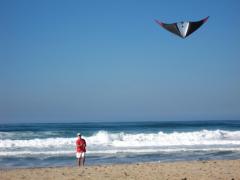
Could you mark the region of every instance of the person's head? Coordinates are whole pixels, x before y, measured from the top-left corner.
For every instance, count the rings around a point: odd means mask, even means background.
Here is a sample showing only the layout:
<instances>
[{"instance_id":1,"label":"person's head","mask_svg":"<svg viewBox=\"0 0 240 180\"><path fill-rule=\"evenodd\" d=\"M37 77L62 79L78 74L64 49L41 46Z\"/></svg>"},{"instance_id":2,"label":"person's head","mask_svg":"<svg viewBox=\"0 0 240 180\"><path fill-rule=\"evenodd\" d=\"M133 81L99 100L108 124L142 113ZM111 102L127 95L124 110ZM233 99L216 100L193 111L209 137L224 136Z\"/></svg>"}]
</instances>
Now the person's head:
<instances>
[{"instance_id":1,"label":"person's head","mask_svg":"<svg viewBox=\"0 0 240 180\"><path fill-rule=\"evenodd\" d=\"M77 137L80 138L81 138L81 133L77 133Z\"/></svg>"}]
</instances>

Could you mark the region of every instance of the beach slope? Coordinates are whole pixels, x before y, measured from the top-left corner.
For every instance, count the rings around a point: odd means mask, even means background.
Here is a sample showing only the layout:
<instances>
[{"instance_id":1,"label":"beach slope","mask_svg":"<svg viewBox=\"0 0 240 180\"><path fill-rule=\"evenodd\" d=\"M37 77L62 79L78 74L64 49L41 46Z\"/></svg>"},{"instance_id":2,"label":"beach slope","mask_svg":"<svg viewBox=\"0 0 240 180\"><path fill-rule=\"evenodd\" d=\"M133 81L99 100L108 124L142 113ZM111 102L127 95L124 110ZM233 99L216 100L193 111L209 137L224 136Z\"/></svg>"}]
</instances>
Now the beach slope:
<instances>
[{"instance_id":1,"label":"beach slope","mask_svg":"<svg viewBox=\"0 0 240 180\"><path fill-rule=\"evenodd\" d=\"M36 180L45 179L54 180L52 179L65 180L83 179L90 180L99 180L118 179L116 180L125 179L134 179L138 180L142 179L147 180L167 179L171 180L173 179L182 180L191 179L202 180L213 179L240 180L240 160L218 160L214 161L200 161L184 162L162 163L147 163L129 164L113 165L91 166L86 166L82 168L74 167L65 167L43 168L14 169L8 170L0 170L0 180L12 180L21 179L28 180L32 179Z\"/></svg>"}]
</instances>

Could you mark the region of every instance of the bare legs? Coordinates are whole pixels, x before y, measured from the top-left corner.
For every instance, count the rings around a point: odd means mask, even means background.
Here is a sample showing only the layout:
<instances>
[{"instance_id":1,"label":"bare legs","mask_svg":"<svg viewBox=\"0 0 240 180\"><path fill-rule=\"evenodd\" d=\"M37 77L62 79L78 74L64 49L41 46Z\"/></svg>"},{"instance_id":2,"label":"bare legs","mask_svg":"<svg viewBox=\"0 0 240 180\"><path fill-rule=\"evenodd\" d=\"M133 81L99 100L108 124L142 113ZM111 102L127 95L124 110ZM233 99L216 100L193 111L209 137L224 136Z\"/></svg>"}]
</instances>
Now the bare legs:
<instances>
[{"instance_id":1,"label":"bare legs","mask_svg":"<svg viewBox=\"0 0 240 180\"><path fill-rule=\"evenodd\" d=\"M85 162L85 156L81 158L82 162L82 166L84 166Z\"/></svg>"},{"instance_id":2,"label":"bare legs","mask_svg":"<svg viewBox=\"0 0 240 180\"><path fill-rule=\"evenodd\" d=\"M82 156L81 154L80 158L77 158L77 163L79 167L82 166L84 166L85 162L85 156Z\"/></svg>"},{"instance_id":3,"label":"bare legs","mask_svg":"<svg viewBox=\"0 0 240 180\"><path fill-rule=\"evenodd\" d=\"M81 158L78 158L77 161L78 166L80 167L81 165Z\"/></svg>"}]
</instances>

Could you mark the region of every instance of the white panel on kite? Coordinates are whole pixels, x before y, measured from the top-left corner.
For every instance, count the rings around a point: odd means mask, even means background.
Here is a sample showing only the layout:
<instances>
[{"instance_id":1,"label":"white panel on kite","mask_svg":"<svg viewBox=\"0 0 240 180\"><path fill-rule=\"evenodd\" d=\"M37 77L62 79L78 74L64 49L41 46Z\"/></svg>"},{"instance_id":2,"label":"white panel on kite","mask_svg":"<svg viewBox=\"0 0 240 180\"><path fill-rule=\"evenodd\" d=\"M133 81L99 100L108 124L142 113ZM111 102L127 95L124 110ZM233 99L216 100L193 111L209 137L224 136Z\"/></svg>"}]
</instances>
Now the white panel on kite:
<instances>
[{"instance_id":1,"label":"white panel on kite","mask_svg":"<svg viewBox=\"0 0 240 180\"><path fill-rule=\"evenodd\" d=\"M188 30L189 24L189 22L179 22L181 23L177 23L177 26L181 35L181 36L185 38Z\"/></svg>"}]
</instances>

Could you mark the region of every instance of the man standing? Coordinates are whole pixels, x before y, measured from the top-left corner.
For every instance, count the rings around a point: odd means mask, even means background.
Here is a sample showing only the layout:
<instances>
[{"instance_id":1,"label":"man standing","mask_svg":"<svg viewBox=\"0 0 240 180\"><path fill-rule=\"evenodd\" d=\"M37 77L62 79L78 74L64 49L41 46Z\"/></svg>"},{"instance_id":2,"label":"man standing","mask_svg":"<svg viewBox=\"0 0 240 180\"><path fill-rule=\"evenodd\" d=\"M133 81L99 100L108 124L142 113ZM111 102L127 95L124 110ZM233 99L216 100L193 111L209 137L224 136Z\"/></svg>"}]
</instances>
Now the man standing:
<instances>
[{"instance_id":1,"label":"man standing","mask_svg":"<svg viewBox=\"0 0 240 180\"><path fill-rule=\"evenodd\" d=\"M84 166L85 160L86 145L86 141L82 138L81 139L81 134L79 133L77 134L76 147L76 156L78 160L78 166L82 166L80 165Z\"/></svg>"}]
</instances>

